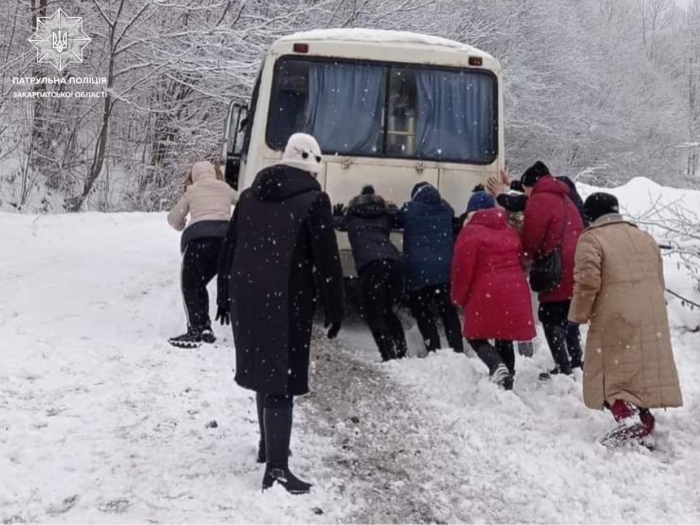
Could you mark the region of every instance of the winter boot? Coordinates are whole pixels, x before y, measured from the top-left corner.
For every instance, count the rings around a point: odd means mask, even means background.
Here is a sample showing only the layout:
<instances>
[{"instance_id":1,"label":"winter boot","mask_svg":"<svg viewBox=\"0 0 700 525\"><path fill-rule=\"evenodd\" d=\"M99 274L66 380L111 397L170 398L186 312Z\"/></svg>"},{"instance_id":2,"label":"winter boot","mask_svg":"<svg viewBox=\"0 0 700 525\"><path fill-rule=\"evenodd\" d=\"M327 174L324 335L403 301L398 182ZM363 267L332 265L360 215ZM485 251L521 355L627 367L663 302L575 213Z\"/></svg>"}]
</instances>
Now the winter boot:
<instances>
[{"instance_id":1,"label":"winter boot","mask_svg":"<svg viewBox=\"0 0 700 525\"><path fill-rule=\"evenodd\" d=\"M654 419L650 412L646 410L642 413L638 408L630 403L618 399L610 408L617 423L599 442L608 449L615 449L627 443L637 443L645 446L649 446L644 443L645 439L652 435L655 423ZM655 446L655 443L647 439L650 445Z\"/></svg>"},{"instance_id":2,"label":"winter boot","mask_svg":"<svg viewBox=\"0 0 700 525\"><path fill-rule=\"evenodd\" d=\"M394 346L396 353L396 358L401 359L406 357L408 348L404 333L401 327L401 332L397 334L394 334L393 340Z\"/></svg>"},{"instance_id":3,"label":"winter boot","mask_svg":"<svg viewBox=\"0 0 700 525\"><path fill-rule=\"evenodd\" d=\"M260 464L266 463L267 457L266 452L266 448L265 443L263 438L259 442L256 462ZM288 457L292 457L292 451L288 449Z\"/></svg>"},{"instance_id":4,"label":"winter boot","mask_svg":"<svg viewBox=\"0 0 700 525\"><path fill-rule=\"evenodd\" d=\"M312 485L299 479L289 470L288 463L289 446L291 437L293 408L264 408L266 455L267 462L262 484L262 490L270 489L275 483L281 484L290 494L304 494L309 493Z\"/></svg>"},{"instance_id":5,"label":"winter boot","mask_svg":"<svg viewBox=\"0 0 700 525\"><path fill-rule=\"evenodd\" d=\"M618 422L599 442L608 449L615 449L627 443L635 443L642 444L645 437L650 435L645 428L638 415L623 419Z\"/></svg>"},{"instance_id":6,"label":"winter boot","mask_svg":"<svg viewBox=\"0 0 700 525\"><path fill-rule=\"evenodd\" d=\"M200 332L192 327L188 327L187 333L169 339L168 342L172 345L179 348L197 348L201 346L202 342L202 337Z\"/></svg>"},{"instance_id":7,"label":"winter boot","mask_svg":"<svg viewBox=\"0 0 700 525\"><path fill-rule=\"evenodd\" d=\"M203 342L208 344L212 344L216 342L216 338L210 326L206 326L201 332L201 338Z\"/></svg>"},{"instance_id":8,"label":"winter boot","mask_svg":"<svg viewBox=\"0 0 700 525\"><path fill-rule=\"evenodd\" d=\"M640 439L640 444L651 451L656 450L656 440L654 432L655 428L655 418L648 409L640 409L640 419L645 429L646 434Z\"/></svg>"},{"instance_id":9,"label":"winter boot","mask_svg":"<svg viewBox=\"0 0 700 525\"><path fill-rule=\"evenodd\" d=\"M514 386L514 376L513 374L509 374L507 378L503 380L503 388L507 391L512 391Z\"/></svg>"},{"instance_id":10,"label":"winter boot","mask_svg":"<svg viewBox=\"0 0 700 525\"><path fill-rule=\"evenodd\" d=\"M557 366L548 372L544 372L539 375L539 380L543 382L551 381L552 376L560 375L564 375L571 376L573 372L570 365L564 368Z\"/></svg>"},{"instance_id":11,"label":"winter boot","mask_svg":"<svg viewBox=\"0 0 700 525\"><path fill-rule=\"evenodd\" d=\"M577 324L569 323L566 328L566 341L568 352L570 359L571 368L574 369L578 368L583 370L583 353L581 345L581 339L579 326Z\"/></svg>"},{"instance_id":12,"label":"winter boot","mask_svg":"<svg viewBox=\"0 0 700 525\"><path fill-rule=\"evenodd\" d=\"M504 388L506 388L507 384L510 383L510 389L512 389L512 377L509 372L506 366L501 363L490 375L490 380L495 384Z\"/></svg>"},{"instance_id":13,"label":"winter boot","mask_svg":"<svg viewBox=\"0 0 700 525\"><path fill-rule=\"evenodd\" d=\"M265 394L260 392L256 392L256 407L258 419L260 436L259 440L257 458L256 462L261 464L266 463L265 430L264 427L264 404Z\"/></svg>"}]
</instances>

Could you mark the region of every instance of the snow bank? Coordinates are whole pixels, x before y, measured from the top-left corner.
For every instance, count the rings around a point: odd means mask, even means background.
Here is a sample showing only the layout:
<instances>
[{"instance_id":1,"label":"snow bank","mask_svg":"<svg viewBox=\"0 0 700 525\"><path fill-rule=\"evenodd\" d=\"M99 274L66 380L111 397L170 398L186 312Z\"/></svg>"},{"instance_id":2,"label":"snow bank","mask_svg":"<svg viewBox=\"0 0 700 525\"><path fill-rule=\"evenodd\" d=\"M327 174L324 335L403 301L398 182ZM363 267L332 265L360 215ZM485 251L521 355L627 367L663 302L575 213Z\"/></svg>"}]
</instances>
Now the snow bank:
<instances>
[{"instance_id":1,"label":"snow bank","mask_svg":"<svg viewBox=\"0 0 700 525\"><path fill-rule=\"evenodd\" d=\"M313 498L293 498L277 488L265 495L260 492L262 469L255 461L258 436L254 400L248 391L233 386L232 373L235 362L229 330L215 328L221 344L192 351L173 349L165 340L186 328L179 290L179 237L168 227L164 214L88 214L39 216L0 214L0 231L4 253L0 263L0 522L235 522L310 523L342 520L351 506L341 499L320 459L327 455L328 442L312 435L293 440L293 466L317 483ZM303 418L299 418L296 437L304 431ZM215 419L218 428L204 428Z\"/></svg>"},{"instance_id":2,"label":"snow bank","mask_svg":"<svg viewBox=\"0 0 700 525\"><path fill-rule=\"evenodd\" d=\"M638 177L619 187L601 190L591 186L579 184L578 188L583 198L597 191L603 191L613 194L619 199L623 215L634 218L651 219L655 222L673 220L675 210L683 210L700 218L700 191L664 187L646 178ZM682 265L679 256L665 256L665 274L667 288L680 294L684 297L700 304L700 292L697 288L697 284ZM700 310L691 310L681 304L681 300L671 295L667 295L670 319L672 326L694 330L700 327ZM640 227L651 233L661 244L667 240L667 232L642 223ZM657 212L649 214L655 208Z\"/></svg>"},{"instance_id":3,"label":"snow bank","mask_svg":"<svg viewBox=\"0 0 700 525\"><path fill-rule=\"evenodd\" d=\"M502 391L488 381L486 368L476 357L468 358L446 349L424 359L408 359L385 366L392 378L413 389L416 402L433 404L434 414L450 432L453 440L452 450L444 451L463 466L463 479L455 479L455 490L462 495L461 506L477 508L484 499L492 502L494 512L505 507L516 522L555 523L674 523L697 522L700 518L700 500L696 491L700 484L700 453L696 438L700 430L700 355L697 351L700 335L676 338L674 343L685 400L685 408L666 412L656 411L658 430L658 449L654 453L639 449L610 452L596 442L612 425L611 415L587 410L583 405L580 379L560 377L548 384L538 383L537 374L551 364L547 349L540 345L534 359L518 359L514 392ZM489 522L489 515L472 515L475 522Z\"/></svg>"}]
</instances>

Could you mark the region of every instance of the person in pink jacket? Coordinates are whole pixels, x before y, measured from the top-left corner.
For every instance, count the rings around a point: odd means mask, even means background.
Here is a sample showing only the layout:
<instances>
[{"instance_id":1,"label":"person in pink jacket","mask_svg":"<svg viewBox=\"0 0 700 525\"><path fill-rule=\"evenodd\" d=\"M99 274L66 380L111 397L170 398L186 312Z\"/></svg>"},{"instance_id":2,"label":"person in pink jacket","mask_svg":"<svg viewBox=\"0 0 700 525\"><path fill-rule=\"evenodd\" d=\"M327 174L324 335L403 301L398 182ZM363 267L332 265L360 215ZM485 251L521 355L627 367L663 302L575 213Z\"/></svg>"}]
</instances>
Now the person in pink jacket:
<instances>
[{"instance_id":1,"label":"person in pink jacket","mask_svg":"<svg viewBox=\"0 0 700 525\"><path fill-rule=\"evenodd\" d=\"M227 231L231 213L231 207L237 202L237 193L224 181L220 169L207 161L194 163L186 181L186 191L168 215L168 222L176 231L183 231L181 239L181 251L183 255L181 270L181 286L188 325L187 332L168 340L174 347L195 348L202 344L215 342L209 315L209 298L206 285L216 276L220 250Z\"/></svg>"}]
</instances>

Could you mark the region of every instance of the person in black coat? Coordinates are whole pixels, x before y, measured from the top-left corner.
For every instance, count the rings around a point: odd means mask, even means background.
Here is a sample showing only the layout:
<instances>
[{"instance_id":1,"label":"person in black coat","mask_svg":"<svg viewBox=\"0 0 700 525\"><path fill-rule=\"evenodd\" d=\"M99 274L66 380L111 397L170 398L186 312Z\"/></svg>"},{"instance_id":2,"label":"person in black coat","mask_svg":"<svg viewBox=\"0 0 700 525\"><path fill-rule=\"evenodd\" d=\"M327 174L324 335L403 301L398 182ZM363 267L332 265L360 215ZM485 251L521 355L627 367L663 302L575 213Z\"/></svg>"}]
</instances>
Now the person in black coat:
<instances>
[{"instance_id":1,"label":"person in black coat","mask_svg":"<svg viewBox=\"0 0 700 525\"><path fill-rule=\"evenodd\" d=\"M407 350L406 340L402 324L394 310L400 301L403 290L403 275L399 252L390 239L391 230L395 223L397 210L388 207L383 198L376 194L373 186L365 186L360 194L351 200L346 211L343 205L339 204L334 207L334 216L335 226L339 231L347 231L357 272L361 282L364 316L380 352L383 361L405 357Z\"/></svg>"},{"instance_id":2,"label":"person in black coat","mask_svg":"<svg viewBox=\"0 0 700 525\"><path fill-rule=\"evenodd\" d=\"M244 191L234 211L220 257L219 266L217 319L232 324L236 353L235 381L241 386L256 392L262 447L258 457L267 462L262 489L270 488L276 481L292 493L307 493L311 485L295 477L288 469L288 453L292 427L293 397L309 393L308 374L312 328L317 293L323 306L330 340L338 334L343 316L343 278L329 198L322 190L314 175L321 169L321 151L315 139L307 134L295 134L289 139L281 164L264 169L257 176L251 188Z\"/></svg>"}]
</instances>

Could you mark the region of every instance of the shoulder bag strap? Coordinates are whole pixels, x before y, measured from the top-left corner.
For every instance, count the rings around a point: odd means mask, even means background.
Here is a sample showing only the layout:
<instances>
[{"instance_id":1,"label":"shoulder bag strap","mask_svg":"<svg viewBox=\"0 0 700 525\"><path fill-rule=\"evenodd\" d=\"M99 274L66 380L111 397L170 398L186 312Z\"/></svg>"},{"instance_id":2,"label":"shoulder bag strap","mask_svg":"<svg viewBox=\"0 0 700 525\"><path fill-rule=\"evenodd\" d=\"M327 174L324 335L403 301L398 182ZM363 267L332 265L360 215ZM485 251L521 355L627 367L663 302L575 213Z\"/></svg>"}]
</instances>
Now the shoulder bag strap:
<instances>
[{"instance_id":1,"label":"shoulder bag strap","mask_svg":"<svg viewBox=\"0 0 700 525\"><path fill-rule=\"evenodd\" d=\"M560 238L558 246L559 249L562 249L564 244L567 221L568 210L567 207L567 200L566 202L567 196L565 195L563 196L564 216Z\"/></svg>"}]
</instances>

